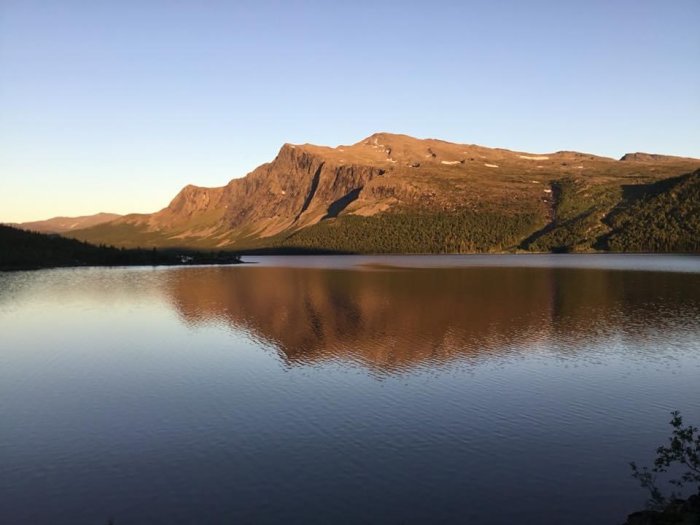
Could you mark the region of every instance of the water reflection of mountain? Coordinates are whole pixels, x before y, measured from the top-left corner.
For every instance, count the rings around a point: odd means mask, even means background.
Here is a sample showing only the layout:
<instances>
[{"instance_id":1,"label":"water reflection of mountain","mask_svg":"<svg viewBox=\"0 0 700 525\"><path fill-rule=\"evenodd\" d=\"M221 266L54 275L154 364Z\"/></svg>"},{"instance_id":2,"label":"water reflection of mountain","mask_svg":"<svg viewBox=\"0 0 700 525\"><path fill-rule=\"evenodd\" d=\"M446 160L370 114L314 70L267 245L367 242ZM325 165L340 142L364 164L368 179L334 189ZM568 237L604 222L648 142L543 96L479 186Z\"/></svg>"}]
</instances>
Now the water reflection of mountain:
<instances>
[{"instance_id":1,"label":"water reflection of mountain","mask_svg":"<svg viewBox=\"0 0 700 525\"><path fill-rule=\"evenodd\" d=\"M677 323L697 323L700 306L700 274L525 268L486 268L425 270L357 271L319 269L238 267L197 269L170 273L167 283L169 299L183 318L192 323L222 321L251 333L275 346L288 363L347 358L384 371L426 364L434 365L457 358L480 359L522 351L536 343L564 340L563 352L611 337L641 338L650 329L665 330Z\"/></svg>"}]
</instances>

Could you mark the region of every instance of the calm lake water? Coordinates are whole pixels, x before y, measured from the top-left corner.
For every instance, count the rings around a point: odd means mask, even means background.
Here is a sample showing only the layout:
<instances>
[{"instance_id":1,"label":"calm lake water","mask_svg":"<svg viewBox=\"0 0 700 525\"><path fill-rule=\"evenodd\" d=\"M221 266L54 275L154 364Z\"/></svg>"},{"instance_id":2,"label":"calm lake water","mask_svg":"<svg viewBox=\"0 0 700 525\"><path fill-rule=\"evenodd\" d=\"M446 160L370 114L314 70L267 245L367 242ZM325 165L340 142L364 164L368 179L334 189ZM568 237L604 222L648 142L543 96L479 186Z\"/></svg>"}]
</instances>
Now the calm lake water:
<instances>
[{"instance_id":1,"label":"calm lake water","mask_svg":"<svg viewBox=\"0 0 700 525\"><path fill-rule=\"evenodd\" d=\"M65 269L0 274L0 524L103 525L112 517L116 525L220 523L326 523L615 524L643 506L646 495L630 476L629 460L648 463L669 432L669 410L680 409L688 421L700 425L700 259L695 257L604 256L344 257L248 258L259 263L232 267Z\"/></svg>"}]
</instances>

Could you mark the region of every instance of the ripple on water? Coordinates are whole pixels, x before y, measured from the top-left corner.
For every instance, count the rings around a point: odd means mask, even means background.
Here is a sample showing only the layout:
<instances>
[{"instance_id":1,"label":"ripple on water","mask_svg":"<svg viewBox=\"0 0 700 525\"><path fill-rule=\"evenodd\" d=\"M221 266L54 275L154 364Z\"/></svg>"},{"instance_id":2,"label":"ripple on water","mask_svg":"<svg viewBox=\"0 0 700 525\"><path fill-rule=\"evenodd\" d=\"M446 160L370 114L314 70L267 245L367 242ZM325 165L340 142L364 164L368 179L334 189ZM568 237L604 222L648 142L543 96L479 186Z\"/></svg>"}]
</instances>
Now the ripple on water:
<instances>
[{"instance_id":1,"label":"ripple on water","mask_svg":"<svg viewBox=\"0 0 700 525\"><path fill-rule=\"evenodd\" d=\"M700 421L700 274L696 258L587 257L579 258L449 257L266 259L253 266L153 269L73 269L0 274L0 428L2 523L102 523L113 516L117 523L333 521L615 523L643 504L644 496L629 477L628 460L647 461L667 432L668 410L679 409L691 420Z\"/></svg>"}]
</instances>

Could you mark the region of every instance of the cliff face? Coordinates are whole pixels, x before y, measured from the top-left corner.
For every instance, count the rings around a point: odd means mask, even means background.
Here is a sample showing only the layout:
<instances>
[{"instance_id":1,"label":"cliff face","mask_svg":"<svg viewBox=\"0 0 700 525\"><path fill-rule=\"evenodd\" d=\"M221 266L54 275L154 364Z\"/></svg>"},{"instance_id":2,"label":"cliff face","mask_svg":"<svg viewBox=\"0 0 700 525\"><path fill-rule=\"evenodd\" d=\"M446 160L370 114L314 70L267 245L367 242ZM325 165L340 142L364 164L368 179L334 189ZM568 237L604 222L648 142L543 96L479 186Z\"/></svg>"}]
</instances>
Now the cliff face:
<instances>
[{"instance_id":1,"label":"cliff face","mask_svg":"<svg viewBox=\"0 0 700 525\"><path fill-rule=\"evenodd\" d=\"M233 230L251 225L253 231L262 236L272 235L288 228L295 228L314 223L327 216L339 213L345 201L349 202L373 179L384 174L384 170L374 166L340 165L332 160L300 147L285 144L273 162L260 167L243 179L234 179L225 188L226 201L230 203L224 217L225 225Z\"/></svg>"},{"instance_id":2,"label":"cliff face","mask_svg":"<svg viewBox=\"0 0 700 525\"><path fill-rule=\"evenodd\" d=\"M566 193L588 209L582 230L590 232L589 238L574 239L573 246L590 248L609 229L604 221L623 197L623 188L646 185L688 173L700 167L700 160L632 153L619 160L582 153L565 151L547 154L535 154L380 133L352 145L333 148L319 146L285 144L273 161L262 165L241 179L234 179L220 188L185 187L166 208L153 214L125 216L114 221L71 233L80 239L126 246L181 246L215 248L279 246L295 238L311 248L323 248L314 231L326 236L329 225L353 226L342 234L362 237L363 224L418 215L427 219L425 228L448 228L437 236L450 237L451 246L470 246L479 251L521 246L525 249L547 250L555 247L547 244L552 237L544 228L556 229L557 214L579 220L576 207L558 201L560 185L577 189ZM458 240L475 228L494 228L475 219L454 223L453 217L495 217L493 221L507 225L508 232L489 241L488 235L477 243ZM441 251L439 238L436 245L422 246L419 242L405 249L415 251ZM375 244L360 245L360 251L381 251ZM402 248L394 242L392 250Z\"/></svg>"},{"instance_id":3,"label":"cliff face","mask_svg":"<svg viewBox=\"0 0 700 525\"><path fill-rule=\"evenodd\" d=\"M237 235L244 236L267 237L288 229L297 229L337 215L356 198L369 182L385 173L385 168L363 165L343 165L300 146L285 144L272 162L262 165L243 178L231 180L226 186L218 188L206 188L189 185L181 190L165 209L150 215L129 215L111 226L128 225L167 236L173 239L219 239L223 246Z\"/></svg>"}]
</instances>

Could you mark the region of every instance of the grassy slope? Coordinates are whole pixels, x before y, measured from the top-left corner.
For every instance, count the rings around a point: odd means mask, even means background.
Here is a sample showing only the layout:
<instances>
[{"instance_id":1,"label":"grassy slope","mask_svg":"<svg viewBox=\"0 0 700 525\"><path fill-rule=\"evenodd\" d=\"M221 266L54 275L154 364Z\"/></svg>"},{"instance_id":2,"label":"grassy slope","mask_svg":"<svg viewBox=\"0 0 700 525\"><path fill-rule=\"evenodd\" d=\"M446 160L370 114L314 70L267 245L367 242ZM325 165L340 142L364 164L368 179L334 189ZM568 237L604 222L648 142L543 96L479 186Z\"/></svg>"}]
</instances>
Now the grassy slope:
<instances>
[{"instance_id":1,"label":"grassy slope","mask_svg":"<svg viewBox=\"0 0 700 525\"><path fill-rule=\"evenodd\" d=\"M106 223L88 229L66 233L67 236L76 237L84 241L96 244L105 244L129 248L156 247L160 248L189 249L196 249L207 250L220 248L221 237L216 238L196 236L188 236L177 231L168 234L158 231L149 231L144 224L128 223Z\"/></svg>"}]
</instances>

